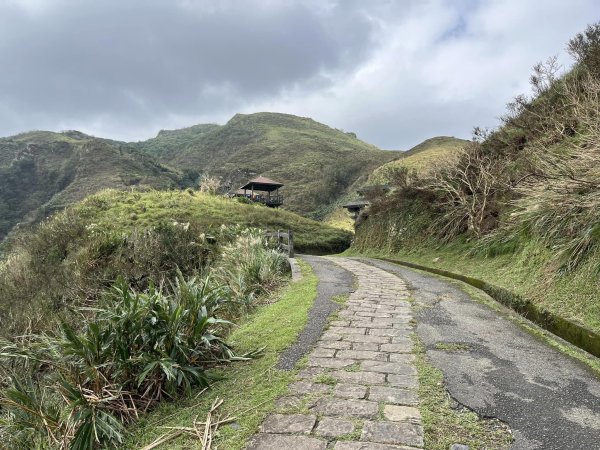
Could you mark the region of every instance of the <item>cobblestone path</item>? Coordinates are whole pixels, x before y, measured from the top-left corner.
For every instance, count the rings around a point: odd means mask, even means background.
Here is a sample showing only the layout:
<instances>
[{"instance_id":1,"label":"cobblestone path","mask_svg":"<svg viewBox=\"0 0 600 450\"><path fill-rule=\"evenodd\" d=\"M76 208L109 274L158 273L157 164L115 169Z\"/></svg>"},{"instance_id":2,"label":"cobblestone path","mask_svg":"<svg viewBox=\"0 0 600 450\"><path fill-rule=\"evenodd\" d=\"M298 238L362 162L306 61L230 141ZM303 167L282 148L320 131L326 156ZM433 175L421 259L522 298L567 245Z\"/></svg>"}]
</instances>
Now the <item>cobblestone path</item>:
<instances>
[{"instance_id":1,"label":"cobblestone path","mask_svg":"<svg viewBox=\"0 0 600 450\"><path fill-rule=\"evenodd\" d=\"M412 342L409 335L413 331L411 307L408 301L409 294L405 284L400 278L385 271L350 259L332 258L330 259L355 275L358 281L358 288L350 297L309 355L307 366L299 372L297 380L289 386L289 395L278 400L276 412L267 417L257 434L252 438L247 448L253 450L320 450L324 449L347 450L373 450L414 449L423 447L423 434L420 415L417 407L417 374L413 365Z\"/></svg>"}]
</instances>

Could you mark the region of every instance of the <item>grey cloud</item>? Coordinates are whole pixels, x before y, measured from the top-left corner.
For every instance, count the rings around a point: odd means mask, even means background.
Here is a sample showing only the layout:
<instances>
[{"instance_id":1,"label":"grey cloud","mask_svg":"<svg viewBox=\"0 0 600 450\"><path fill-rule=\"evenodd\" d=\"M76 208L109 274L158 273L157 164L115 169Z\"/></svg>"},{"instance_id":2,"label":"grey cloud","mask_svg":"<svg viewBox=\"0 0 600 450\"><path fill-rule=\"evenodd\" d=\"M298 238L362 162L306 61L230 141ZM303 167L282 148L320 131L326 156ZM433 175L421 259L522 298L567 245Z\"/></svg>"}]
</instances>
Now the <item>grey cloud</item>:
<instances>
[{"instance_id":1,"label":"grey cloud","mask_svg":"<svg viewBox=\"0 0 600 450\"><path fill-rule=\"evenodd\" d=\"M308 116L338 128L356 132L360 137L383 148L405 149L428 137L444 134L467 138L474 125L495 126L509 98L526 90L531 65L563 50L569 38L600 18L598 0L490 0L107 0L0 0L0 136L33 128L57 130L71 128L116 139L148 139L160 129L182 127L201 122L223 122L237 112L276 111ZM561 61L567 66L570 62L562 51Z\"/></svg>"},{"instance_id":2,"label":"grey cloud","mask_svg":"<svg viewBox=\"0 0 600 450\"><path fill-rule=\"evenodd\" d=\"M87 117L91 120L123 120L142 127L149 121L159 122L161 114L198 115L217 112L244 102L277 95L281 90L308 83L314 90L332 84L331 74L350 70L367 57L372 47L373 24L354 9L335 7L326 11L308 3L247 1L241 2L103 1L57 1L40 11L26 10L12 4L0 6L0 59L8 63L0 73L0 100L13 116L0 118L6 128L1 133L12 132L11 121L22 127L24 115L48 123L59 116L62 123Z\"/></svg>"}]
</instances>

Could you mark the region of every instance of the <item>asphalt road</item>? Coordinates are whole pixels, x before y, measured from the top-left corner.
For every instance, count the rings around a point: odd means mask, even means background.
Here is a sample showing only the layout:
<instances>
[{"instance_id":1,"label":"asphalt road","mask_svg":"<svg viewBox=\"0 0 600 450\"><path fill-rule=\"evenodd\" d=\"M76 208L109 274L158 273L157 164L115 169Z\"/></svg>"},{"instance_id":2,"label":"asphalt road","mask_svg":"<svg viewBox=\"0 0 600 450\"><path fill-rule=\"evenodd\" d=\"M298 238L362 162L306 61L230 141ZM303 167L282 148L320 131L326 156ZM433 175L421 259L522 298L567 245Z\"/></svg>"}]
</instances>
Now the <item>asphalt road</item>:
<instances>
[{"instance_id":1,"label":"asphalt road","mask_svg":"<svg viewBox=\"0 0 600 450\"><path fill-rule=\"evenodd\" d=\"M416 304L422 306L416 311L417 331L426 348L431 363L443 371L447 390L456 401L485 417L494 417L508 424L515 437L512 449L575 450L600 450L600 378L585 365L549 346L500 314L488 307L471 299L468 295L448 282L393 264L371 259L360 260L398 275L411 285ZM467 349L463 351L447 351L436 347L440 343L456 343Z\"/></svg>"}]
</instances>

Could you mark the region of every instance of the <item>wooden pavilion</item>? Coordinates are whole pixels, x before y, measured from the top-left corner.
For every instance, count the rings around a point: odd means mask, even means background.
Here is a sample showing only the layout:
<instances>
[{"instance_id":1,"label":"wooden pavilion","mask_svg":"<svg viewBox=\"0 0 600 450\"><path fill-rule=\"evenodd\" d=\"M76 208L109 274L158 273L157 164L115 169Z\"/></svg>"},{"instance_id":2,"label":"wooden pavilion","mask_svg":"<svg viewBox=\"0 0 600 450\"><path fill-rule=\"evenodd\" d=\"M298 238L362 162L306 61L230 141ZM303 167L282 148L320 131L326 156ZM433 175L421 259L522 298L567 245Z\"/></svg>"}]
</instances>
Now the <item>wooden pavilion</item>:
<instances>
[{"instance_id":1,"label":"wooden pavilion","mask_svg":"<svg viewBox=\"0 0 600 450\"><path fill-rule=\"evenodd\" d=\"M249 181L238 190L234 195L244 197L256 202L262 203L270 207L280 207L283 203L283 194L279 191L284 185L281 183L262 176L259 176Z\"/></svg>"}]
</instances>

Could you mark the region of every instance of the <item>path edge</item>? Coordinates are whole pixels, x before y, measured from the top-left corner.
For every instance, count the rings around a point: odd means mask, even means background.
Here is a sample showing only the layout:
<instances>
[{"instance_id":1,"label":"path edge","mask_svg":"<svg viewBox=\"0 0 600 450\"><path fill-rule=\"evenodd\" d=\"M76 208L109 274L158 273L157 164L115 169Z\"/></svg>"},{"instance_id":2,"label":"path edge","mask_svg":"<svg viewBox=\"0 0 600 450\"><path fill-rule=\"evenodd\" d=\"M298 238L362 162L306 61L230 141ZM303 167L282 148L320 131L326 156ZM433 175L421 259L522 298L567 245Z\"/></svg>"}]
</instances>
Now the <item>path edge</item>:
<instances>
[{"instance_id":1,"label":"path edge","mask_svg":"<svg viewBox=\"0 0 600 450\"><path fill-rule=\"evenodd\" d=\"M302 271L298 262L296 258L297 257L288 257L288 261L290 265L291 273L291 278L293 282L301 280L303 276Z\"/></svg>"}]
</instances>

